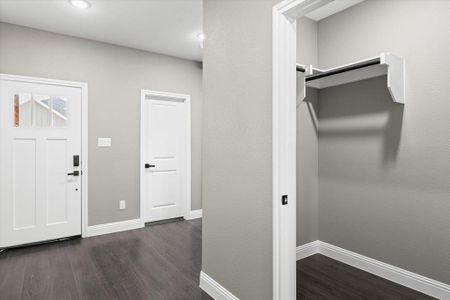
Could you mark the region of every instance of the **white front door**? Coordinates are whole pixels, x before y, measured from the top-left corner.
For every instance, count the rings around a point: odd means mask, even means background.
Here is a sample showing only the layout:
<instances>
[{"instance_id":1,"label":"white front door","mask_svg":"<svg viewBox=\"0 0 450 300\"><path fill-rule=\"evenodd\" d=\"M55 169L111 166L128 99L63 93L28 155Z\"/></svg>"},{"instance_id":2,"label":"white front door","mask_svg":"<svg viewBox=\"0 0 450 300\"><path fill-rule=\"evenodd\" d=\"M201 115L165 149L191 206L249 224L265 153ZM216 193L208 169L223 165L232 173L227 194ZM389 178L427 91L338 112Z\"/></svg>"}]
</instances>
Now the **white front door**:
<instances>
[{"instance_id":1,"label":"white front door","mask_svg":"<svg viewBox=\"0 0 450 300\"><path fill-rule=\"evenodd\" d=\"M163 96L152 94L146 94L142 101L142 146L143 151L142 158L143 170L142 191L145 210L145 221L148 222L184 216L188 205L190 206L190 169L190 137L189 98L181 98L174 96Z\"/></svg>"},{"instance_id":2,"label":"white front door","mask_svg":"<svg viewBox=\"0 0 450 300\"><path fill-rule=\"evenodd\" d=\"M0 79L0 229L0 248L67 237L81 234L81 104L82 88L6 79Z\"/></svg>"}]
</instances>

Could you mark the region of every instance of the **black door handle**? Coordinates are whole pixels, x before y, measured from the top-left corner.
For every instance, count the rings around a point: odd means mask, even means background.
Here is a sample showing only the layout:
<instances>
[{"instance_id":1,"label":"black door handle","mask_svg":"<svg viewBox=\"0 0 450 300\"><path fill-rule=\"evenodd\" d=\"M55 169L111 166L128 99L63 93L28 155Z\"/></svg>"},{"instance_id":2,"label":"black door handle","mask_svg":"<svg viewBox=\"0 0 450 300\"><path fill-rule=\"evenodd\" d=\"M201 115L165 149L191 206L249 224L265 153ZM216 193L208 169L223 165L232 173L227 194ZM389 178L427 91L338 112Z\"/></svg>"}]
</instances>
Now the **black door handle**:
<instances>
[{"instance_id":1,"label":"black door handle","mask_svg":"<svg viewBox=\"0 0 450 300\"><path fill-rule=\"evenodd\" d=\"M155 165L146 163L145 166L146 169L155 167Z\"/></svg>"},{"instance_id":2,"label":"black door handle","mask_svg":"<svg viewBox=\"0 0 450 300\"><path fill-rule=\"evenodd\" d=\"M79 176L80 175L80 171L74 171L73 173L69 173L66 175L75 176Z\"/></svg>"}]
</instances>

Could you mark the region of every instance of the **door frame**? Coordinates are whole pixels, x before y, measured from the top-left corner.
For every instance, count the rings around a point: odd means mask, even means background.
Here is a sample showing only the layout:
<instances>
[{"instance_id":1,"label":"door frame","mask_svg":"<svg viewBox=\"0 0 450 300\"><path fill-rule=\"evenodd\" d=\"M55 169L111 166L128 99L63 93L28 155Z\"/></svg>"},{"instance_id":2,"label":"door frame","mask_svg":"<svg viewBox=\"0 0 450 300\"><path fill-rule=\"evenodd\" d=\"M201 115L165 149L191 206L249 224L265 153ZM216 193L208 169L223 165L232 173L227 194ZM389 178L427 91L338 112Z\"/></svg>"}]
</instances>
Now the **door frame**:
<instances>
[{"instance_id":1,"label":"door frame","mask_svg":"<svg viewBox=\"0 0 450 300\"><path fill-rule=\"evenodd\" d=\"M88 219L88 173L89 175L88 168L88 83L84 82L69 81L37 77L6 74L0 74L0 80L4 80L11 81L31 83L52 85L69 87L80 88L81 90L81 168L82 172L81 181L81 190L82 188L81 197L81 233L82 237L87 237ZM0 143L0 151L2 151L1 146L1 140Z\"/></svg>"},{"instance_id":2,"label":"door frame","mask_svg":"<svg viewBox=\"0 0 450 300\"><path fill-rule=\"evenodd\" d=\"M145 148L144 140L145 138L145 123L147 115L144 110L145 101L149 101L148 96L177 101L181 101L185 103L186 122L185 124L187 141L185 150L187 158L185 163L186 170L186 182L185 186L186 202L184 208L184 218L186 219L189 217L191 209L191 162L192 158L191 153L191 99L190 95L184 94L151 90L141 89L140 124L140 215L141 225L145 227L146 219L146 210L147 204L145 200L144 182L145 170L144 166L145 162L145 156L144 158Z\"/></svg>"},{"instance_id":3,"label":"door frame","mask_svg":"<svg viewBox=\"0 0 450 300\"><path fill-rule=\"evenodd\" d=\"M273 124L273 193L272 198L273 208L273 300L296 299L296 293L296 67L296 42L297 36L296 20L335 0L285 0L274 6L272 12L272 86ZM282 205L282 195L288 196L288 205Z\"/></svg>"}]
</instances>

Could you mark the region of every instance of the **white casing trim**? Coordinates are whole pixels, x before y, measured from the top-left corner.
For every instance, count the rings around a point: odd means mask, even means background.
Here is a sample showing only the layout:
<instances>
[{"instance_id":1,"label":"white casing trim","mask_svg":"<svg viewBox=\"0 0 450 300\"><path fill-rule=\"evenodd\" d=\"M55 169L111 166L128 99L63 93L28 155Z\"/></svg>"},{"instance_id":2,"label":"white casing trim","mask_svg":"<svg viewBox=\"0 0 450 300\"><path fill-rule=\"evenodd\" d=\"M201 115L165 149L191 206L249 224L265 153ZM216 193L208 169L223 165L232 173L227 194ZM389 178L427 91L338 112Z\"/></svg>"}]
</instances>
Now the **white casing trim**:
<instances>
[{"instance_id":1,"label":"white casing trim","mask_svg":"<svg viewBox=\"0 0 450 300\"><path fill-rule=\"evenodd\" d=\"M296 91L297 87L295 66L296 62L296 19L301 17L333 1L331 0L285 0L273 7L272 16L272 92L273 136L272 140L273 146L272 156L273 184L272 206L273 212L273 300L296 299L296 255L295 251L296 243ZM281 199L285 195L288 199L287 205L282 205Z\"/></svg>"},{"instance_id":2,"label":"white casing trim","mask_svg":"<svg viewBox=\"0 0 450 300\"><path fill-rule=\"evenodd\" d=\"M84 237L89 237L107 234L118 232L126 231L135 229L142 228L144 227L141 221L141 219L131 219L133 220L129 220L109 223L91 226L90 225L87 229L87 233Z\"/></svg>"},{"instance_id":3,"label":"white casing trim","mask_svg":"<svg viewBox=\"0 0 450 300\"><path fill-rule=\"evenodd\" d=\"M202 271L200 273L200 288L213 298L216 300L239 300L239 298L238 298L225 288L212 278Z\"/></svg>"},{"instance_id":4,"label":"white casing trim","mask_svg":"<svg viewBox=\"0 0 450 300\"><path fill-rule=\"evenodd\" d=\"M302 259L315 254L321 254L354 267L407 287L412 289L439 299L450 299L450 285L426 277L400 268L353 252L321 241L315 241L310 243L303 245L297 247L297 260Z\"/></svg>"},{"instance_id":5,"label":"white casing trim","mask_svg":"<svg viewBox=\"0 0 450 300\"><path fill-rule=\"evenodd\" d=\"M315 21L319 21L344 10L359 3L365 1L363 0L346 0L344 1L334 1L307 14L306 17L307 17Z\"/></svg>"},{"instance_id":6,"label":"white casing trim","mask_svg":"<svg viewBox=\"0 0 450 300\"><path fill-rule=\"evenodd\" d=\"M197 209L199 210L191 210L187 216L187 217L184 218L187 220L191 220L195 219L202 218L202 209Z\"/></svg>"}]
</instances>

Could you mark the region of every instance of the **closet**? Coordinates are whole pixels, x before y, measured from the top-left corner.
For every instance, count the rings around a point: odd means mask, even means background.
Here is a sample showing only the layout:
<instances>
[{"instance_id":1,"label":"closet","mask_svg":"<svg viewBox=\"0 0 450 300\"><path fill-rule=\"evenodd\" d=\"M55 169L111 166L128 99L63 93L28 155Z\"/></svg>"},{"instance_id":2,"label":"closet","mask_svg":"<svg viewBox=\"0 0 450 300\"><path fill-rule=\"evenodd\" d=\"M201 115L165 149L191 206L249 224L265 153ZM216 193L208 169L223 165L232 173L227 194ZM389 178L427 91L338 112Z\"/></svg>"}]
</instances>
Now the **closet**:
<instances>
[{"instance_id":1,"label":"closet","mask_svg":"<svg viewBox=\"0 0 450 300\"><path fill-rule=\"evenodd\" d=\"M280 288L280 299L293 299L293 292L297 292L297 299L431 299L450 299L450 254L449 233L450 191L449 186L450 86L448 77L450 45L450 2L435 0L390 1L386 0L299 0L281 2L274 10L273 27L274 181L274 249L275 291ZM294 288L293 273L297 279Z\"/></svg>"},{"instance_id":2,"label":"closet","mask_svg":"<svg viewBox=\"0 0 450 300\"><path fill-rule=\"evenodd\" d=\"M395 209L395 192L386 190L384 194L379 187L384 185L391 189L389 179L395 168L402 134L403 114L408 100L405 94L405 63L415 63L407 61L403 55L409 51L388 35L379 35L357 14L369 15L368 8L376 5L363 3L337 14L347 15L348 21L342 16L331 15L317 21L313 19L298 20L297 37L297 150L297 298L317 299L314 290L323 292L321 299L345 299L331 297L340 287L344 290L347 282L350 286L345 292L348 299L377 295L383 298L390 298L392 278L373 277L373 282L368 278L374 274L382 277L380 269L371 266L395 261L384 261L380 253L392 252L396 245L385 244L385 250L374 249L393 235L388 230L394 231L395 217L387 208ZM400 286L396 296L414 298L416 292ZM360 237L364 235L371 237L372 245ZM331 288L327 291L324 284L331 281ZM363 28L368 28L367 35L361 34ZM373 290L373 285L381 287ZM378 200L375 193L380 195Z\"/></svg>"},{"instance_id":3,"label":"closet","mask_svg":"<svg viewBox=\"0 0 450 300\"><path fill-rule=\"evenodd\" d=\"M313 1L305 2L303 17L297 19L296 43L296 110L296 214L297 228L296 253L297 299L427 299L431 296L438 299L450 299L449 197L449 115L450 107L448 70L450 66L449 1L374 1L366 0L338 11L328 8L325 2L320 13L312 9ZM333 1L335 9L345 1Z\"/></svg>"}]
</instances>

